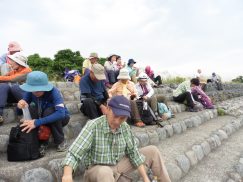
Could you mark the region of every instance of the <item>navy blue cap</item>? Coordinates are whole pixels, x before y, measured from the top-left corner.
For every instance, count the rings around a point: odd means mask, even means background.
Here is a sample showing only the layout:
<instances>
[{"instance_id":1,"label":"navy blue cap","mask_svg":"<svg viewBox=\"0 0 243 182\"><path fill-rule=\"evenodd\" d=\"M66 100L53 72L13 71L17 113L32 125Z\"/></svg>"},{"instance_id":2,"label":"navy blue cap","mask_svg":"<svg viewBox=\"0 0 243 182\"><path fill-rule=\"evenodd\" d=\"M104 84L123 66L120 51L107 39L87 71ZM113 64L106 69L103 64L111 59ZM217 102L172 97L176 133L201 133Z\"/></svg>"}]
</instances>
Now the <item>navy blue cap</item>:
<instances>
[{"instance_id":1,"label":"navy blue cap","mask_svg":"<svg viewBox=\"0 0 243 182\"><path fill-rule=\"evenodd\" d=\"M128 61L128 65L132 64L133 62L135 65L136 61L135 63L134 59L129 59Z\"/></svg>"},{"instance_id":2,"label":"navy blue cap","mask_svg":"<svg viewBox=\"0 0 243 182\"><path fill-rule=\"evenodd\" d=\"M123 96L113 96L109 102L108 101L108 106L111 107L112 110L115 116L123 116L130 117L131 109L130 101L125 97Z\"/></svg>"}]
</instances>

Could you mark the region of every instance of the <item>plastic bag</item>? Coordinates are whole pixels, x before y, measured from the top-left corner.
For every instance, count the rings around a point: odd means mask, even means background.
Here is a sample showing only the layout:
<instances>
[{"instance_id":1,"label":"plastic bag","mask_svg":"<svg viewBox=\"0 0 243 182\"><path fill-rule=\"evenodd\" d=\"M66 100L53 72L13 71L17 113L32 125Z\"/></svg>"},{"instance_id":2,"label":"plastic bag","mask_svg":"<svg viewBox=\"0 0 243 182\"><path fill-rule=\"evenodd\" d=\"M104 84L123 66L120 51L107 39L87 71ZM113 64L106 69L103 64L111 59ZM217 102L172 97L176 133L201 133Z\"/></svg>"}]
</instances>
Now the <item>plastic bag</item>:
<instances>
[{"instance_id":1,"label":"plastic bag","mask_svg":"<svg viewBox=\"0 0 243 182\"><path fill-rule=\"evenodd\" d=\"M32 119L30 113L29 109L30 108L26 107L22 109L23 113L23 120L31 120Z\"/></svg>"}]
</instances>

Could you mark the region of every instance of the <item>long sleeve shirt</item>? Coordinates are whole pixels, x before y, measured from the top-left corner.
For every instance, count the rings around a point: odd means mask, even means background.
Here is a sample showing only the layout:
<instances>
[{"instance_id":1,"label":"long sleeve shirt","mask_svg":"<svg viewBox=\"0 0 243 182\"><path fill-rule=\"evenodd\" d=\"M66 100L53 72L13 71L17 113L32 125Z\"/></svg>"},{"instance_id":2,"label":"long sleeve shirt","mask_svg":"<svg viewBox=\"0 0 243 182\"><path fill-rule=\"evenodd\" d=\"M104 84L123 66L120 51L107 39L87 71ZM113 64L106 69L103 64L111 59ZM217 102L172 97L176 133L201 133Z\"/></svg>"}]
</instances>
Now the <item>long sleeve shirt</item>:
<instances>
[{"instance_id":1,"label":"long sleeve shirt","mask_svg":"<svg viewBox=\"0 0 243 182\"><path fill-rule=\"evenodd\" d=\"M118 129L113 133L110 128L107 120L105 115L88 122L82 130L81 132L69 149L65 159L62 163L63 166L70 166L73 168L74 172L81 161L82 161L86 168L92 165L115 165L125 156L127 156L135 167L137 167L144 163L145 157L139 153L134 137L130 129L129 125L125 122L122 123Z\"/></svg>"},{"instance_id":2,"label":"long sleeve shirt","mask_svg":"<svg viewBox=\"0 0 243 182\"><path fill-rule=\"evenodd\" d=\"M0 82L14 82L23 81L24 78L22 78L28 74L28 73L32 71L30 68L22 67L22 66L17 70L15 70L11 71L4 76L0 76Z\"/></svg>"},{"instance_id":3,"label":"long sleeve shirt","mask_svg":"<svg viewBox=\"0 0 243 182\"><path fill-rule=\"evenodd\" d=\"M185 81L178 85L178 87L174 90L173 91L173 97L176 97L186 92L187 91L191 91L190 83L189 79L188 81Z\"/></svg>"},{"instance_id":4,"label":"long sleeve shirt","mask_svg":"<svg viewBox=\"0 0 243 182\"><path fill-rule=\"evenodd\" d=\"M35 96L30 92L26 92L26 93L23 99L29 104L32 102L38 109L38 111L41 111L40 114L46 109L52 107L55 109L55 112L47 116L42 118L40 115L39 118L34 118L35 120L35 126L38 127L38 126L64 119L67 116L69 116L69 113L66 107L61 107L64 106L64 102L62 97L58 89L54 87L51 91L45 92L44 95L39 98Z\"/></svg>"},{"instance_id":5,"label":"long sleeve shirt","mask_svg":"<svg viewBox=\"0 0 243 182\"><path fill-rule=\"evenodd\" d=\"M145 86L146 86L148 92L149 93L145 94L144 93L143 85L142 87L138 82L136 85L136 89L138 93L138 96L147 96L149 98L153 96L154 94L154 90L151 86L151 85L147 83Z\"/></svg>"}]
</instances>

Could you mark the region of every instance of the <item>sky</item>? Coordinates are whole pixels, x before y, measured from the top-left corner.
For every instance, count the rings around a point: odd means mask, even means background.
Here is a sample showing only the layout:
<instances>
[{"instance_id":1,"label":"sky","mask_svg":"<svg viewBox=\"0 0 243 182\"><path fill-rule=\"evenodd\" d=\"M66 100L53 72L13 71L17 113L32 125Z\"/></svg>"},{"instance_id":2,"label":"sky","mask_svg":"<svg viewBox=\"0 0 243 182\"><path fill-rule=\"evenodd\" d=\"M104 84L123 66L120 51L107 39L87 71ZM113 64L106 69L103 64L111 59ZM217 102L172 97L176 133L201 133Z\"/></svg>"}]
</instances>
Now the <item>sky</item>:
<instances>
[{"instance_id":1,"label":"sky","mask_svg":"<svg viewBox=\"0 0 243 182\"><path fill-rule=\"evenodd\" d=\"M20 43L26 55L38 53L43 57L53 57L58 50L70 48L74 51L79 51L83 57L88 57L91 52L96 52L102 57L106 57L114 53L120 55L126 63L129 58L133 58L139 67L149 65L157 72L183 76L194 76L199 67L205 76L210 76L212 72L216 72L226 81L243 74L242 72L243 48L243 0L0 0L0 9L1 13L0 20L1 24L0 29L0 54L6 53L9 41L16 41Z\"/></svg>"}]
</instances>

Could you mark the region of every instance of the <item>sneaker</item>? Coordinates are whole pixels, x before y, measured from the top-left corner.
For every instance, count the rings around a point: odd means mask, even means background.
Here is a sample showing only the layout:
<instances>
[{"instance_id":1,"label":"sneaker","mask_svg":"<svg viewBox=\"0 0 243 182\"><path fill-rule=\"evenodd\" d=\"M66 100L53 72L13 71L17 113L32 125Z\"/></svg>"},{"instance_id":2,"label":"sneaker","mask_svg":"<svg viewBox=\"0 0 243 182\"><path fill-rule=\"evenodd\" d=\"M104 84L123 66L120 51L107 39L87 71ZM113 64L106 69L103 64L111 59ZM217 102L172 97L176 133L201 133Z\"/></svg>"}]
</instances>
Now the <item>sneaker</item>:
<instances>
[{"instance_id":1,"label":"sneaker","mask_svg":"<svg viewBox=\"0 0 243 182\"><path fill-rule=\"evenodd\" d=\"M57 146L57 152L63 152L67 150L68 149L68 145L65 139L62 143Z\"/></svg>"},{"instance_id":2,"label":"sneaker","mask_svg":"<svg viewBox=\"0 0 243 182\"><path fill-rule=\"evenodd\" d=\"M135 123L135 126L140 127L145 127L145 124L141 121L139 121Z\"/></svg>"},{"instance_id":3,"label":"sneaker","mask_svg":"<svg viewBox=\"0 0 243 182\"><path fill-rule=\"evenodd\" d=\"M2 115L0 115L0 125L2 125L4 121L4 119Z\"/></svg>"},{"instance_id":4,"label":"sneaker","mask_svg":"<svg viewBox=\"0 0 243 182\"><path fill-rule=\"evenodd\" d=\"M48 144L41 144L39 148L40 156L43 157L45 156L47 148L48 148Z\"/></svg>"}]
</instances>

